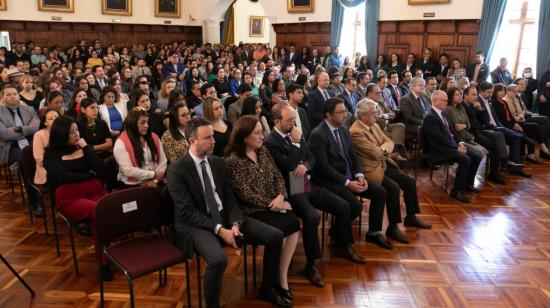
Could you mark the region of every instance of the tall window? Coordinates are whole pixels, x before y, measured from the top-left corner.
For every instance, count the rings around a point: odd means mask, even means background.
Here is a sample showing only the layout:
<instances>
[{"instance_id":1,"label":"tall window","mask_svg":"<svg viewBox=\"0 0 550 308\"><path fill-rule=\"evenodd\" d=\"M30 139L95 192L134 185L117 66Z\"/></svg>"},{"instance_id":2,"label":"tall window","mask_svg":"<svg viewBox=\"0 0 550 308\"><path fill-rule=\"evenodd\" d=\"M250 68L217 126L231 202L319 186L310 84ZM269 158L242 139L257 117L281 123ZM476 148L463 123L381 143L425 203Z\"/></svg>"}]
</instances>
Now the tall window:
<instances>
[{"instance_id":1,"label":"tall window","mask_svg":"<svg viewBox=\"0 0 550 308\"><path fill-rule=\"evenodd\" d=\"M499 65L500 58L506 57L509 63L508 67L514 76L521 76L522 72L525 67L531 67L536 75L537 42L538 40L538 20L541 0L508 0L499 32L496 44L491 57L491 61L489 64L492 69Z\"/></svg>"},{"instance_id":2,"label":"tall window","mask_svg":"<svg viewBox=\"0 0 550 308\"><path fill-rule=\"evenodd\" d=\"M345 8L341 33L340 44L340 53L345 57L349 57L350 63L355 57L355 53L360 51L361 55L366 55L365 26L365 3L364 3L351 8Z\"/></svg>"}]
</instances>

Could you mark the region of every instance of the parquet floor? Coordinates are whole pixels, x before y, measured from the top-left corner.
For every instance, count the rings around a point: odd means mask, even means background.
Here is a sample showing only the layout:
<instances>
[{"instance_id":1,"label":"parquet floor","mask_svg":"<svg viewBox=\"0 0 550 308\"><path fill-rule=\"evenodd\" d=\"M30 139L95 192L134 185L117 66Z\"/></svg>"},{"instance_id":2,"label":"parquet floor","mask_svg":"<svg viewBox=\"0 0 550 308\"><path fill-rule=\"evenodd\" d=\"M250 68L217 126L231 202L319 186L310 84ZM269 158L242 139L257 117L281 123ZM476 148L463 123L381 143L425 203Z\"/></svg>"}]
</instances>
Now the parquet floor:
<instances>
[{"instance_id":1,"label":"parquet floor","mask_svg":"<svg viewBox=\"0 0 550 308\"><path fill-rule=\"evenodd\" d=\"M433 224L435 228L425 231L407 230L406 234L413 240L409 245L395 244L395 250L387 251L360 240L357 248L368 260L368 264L361 266L330 256L330 249L325 248L325 257L319 265L327 284L323 290L310 285L301 274L305 261L302 245L298 246L291 269L290 279L297 307L550 307L550 162L540 165L527 165L526 170L534 175L531 180L507 175L509 182L506 186L496 186L490 183L484 184L482 193L474 198L474 203L467 205L451 201L441 188L443 175L436 170L433 181L429 181L426 172L419 174L418 183L421 198L422 218ZM62 255L56 258L53 235L45 236L42 221L31 223L18 195L13 195L6 185L4 180L0 178L0 251L37 292L36 298L31 298L4 266L0 264L0 307L99 307L99 291L96 262L90 239L76 236L77 253L82 274L78 277L74 274L69 242L63 222L58 220L61 232ZM137 279L135 290L137 307L185 307L185 272L182 264L168 270L168 286L158 288L158 275L154 274ZM234 250L227 248L226 252L230 257L224 280L222 302L228 307L270 307L266 303L256 300L253 288L244 294L242 270L242 256ZM129 307L127 284L122 273L116 273L114 282L106 284L107 307ZM196 306L195 264L191 264L193 305ZM363 222L367 222L365 211Z\"/></svg>"}]
</instances>

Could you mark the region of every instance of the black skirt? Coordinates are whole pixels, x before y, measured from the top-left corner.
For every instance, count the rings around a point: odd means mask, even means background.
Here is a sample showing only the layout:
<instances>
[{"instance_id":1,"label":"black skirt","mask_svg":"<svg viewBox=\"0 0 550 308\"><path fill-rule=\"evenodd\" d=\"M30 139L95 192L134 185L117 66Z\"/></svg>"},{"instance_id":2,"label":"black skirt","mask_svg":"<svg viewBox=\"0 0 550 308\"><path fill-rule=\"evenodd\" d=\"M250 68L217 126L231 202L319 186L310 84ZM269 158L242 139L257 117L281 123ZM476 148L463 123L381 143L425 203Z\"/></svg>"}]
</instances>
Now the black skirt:
<instances>
[{"instance_id":1,"label":"black skirt","mask_svg":"<svg viewBox=\"0 0 550 308\"><path fill-rule=\"evenodd\" d=\"M293 233L300 231L300 226L299 221L295 214L291 211L287 211L286 213L275 212L266 210L268 211L261 211L250 214L249 216L256 219L268 224L281 230L285 237Z\"/></svg>"}]
</instances>

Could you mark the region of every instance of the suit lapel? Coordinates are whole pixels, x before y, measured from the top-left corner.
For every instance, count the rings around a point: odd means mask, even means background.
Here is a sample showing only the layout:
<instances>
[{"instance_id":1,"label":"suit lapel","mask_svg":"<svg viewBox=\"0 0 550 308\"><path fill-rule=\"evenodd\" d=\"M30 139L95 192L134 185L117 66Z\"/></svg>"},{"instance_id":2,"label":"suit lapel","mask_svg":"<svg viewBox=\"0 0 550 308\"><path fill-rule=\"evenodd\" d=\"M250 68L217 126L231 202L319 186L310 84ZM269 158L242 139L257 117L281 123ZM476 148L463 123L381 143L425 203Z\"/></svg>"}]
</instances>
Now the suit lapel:
<instances>
[{"instance_id":1,"label":"suit lapel","mask_svg":"<svg viewBox=\"0 0 550 308\"><path fill-rule=\"evenodd\" d=\"M202 204L199 208L202 212L203 210L206 214L206 198L204 190L201 182L200 181L200 177L196 168L193 160L191 156L187 154L184 159L186 171L186 174L188 174L191 185L192 191L196 191L201 197L200 199Z\"/></svg>"}]
</instances>

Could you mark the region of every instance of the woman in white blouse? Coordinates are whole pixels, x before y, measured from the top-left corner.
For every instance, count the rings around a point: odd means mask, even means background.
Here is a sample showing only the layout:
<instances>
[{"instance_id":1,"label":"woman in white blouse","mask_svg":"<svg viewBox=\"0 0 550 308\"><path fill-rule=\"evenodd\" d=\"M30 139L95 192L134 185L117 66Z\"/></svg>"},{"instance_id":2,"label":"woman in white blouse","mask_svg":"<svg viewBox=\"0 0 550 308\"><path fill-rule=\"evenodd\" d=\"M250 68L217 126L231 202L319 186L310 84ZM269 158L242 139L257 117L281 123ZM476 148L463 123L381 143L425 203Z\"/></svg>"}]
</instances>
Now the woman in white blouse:
<instances>
[{"instance_id":1,"label":"woman in white blouse","mask_svg":"<svg viewBox=\"0 0 550 308\"><path fill-rule=\"evenodd\" d=\"M118 93L113 87L108 86L103 89L100 98L99 112L100 118L106 122L113 137L117 138L122 130L124 121L127 115L127 104L120 101L120 97Z\"/></svg>"}]
</instances>

